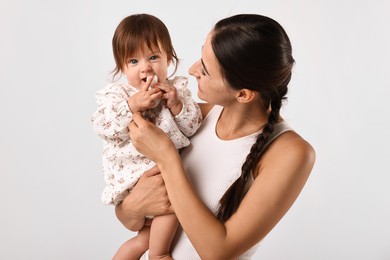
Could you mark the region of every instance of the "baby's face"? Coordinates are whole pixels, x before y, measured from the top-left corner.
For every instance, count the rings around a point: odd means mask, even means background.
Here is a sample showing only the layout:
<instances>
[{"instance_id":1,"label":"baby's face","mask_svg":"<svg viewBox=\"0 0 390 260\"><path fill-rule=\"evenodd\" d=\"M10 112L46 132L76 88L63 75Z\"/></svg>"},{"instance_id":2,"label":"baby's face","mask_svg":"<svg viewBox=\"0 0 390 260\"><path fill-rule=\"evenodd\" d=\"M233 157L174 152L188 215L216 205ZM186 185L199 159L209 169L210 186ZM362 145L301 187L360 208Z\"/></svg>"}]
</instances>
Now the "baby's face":
<instances>
[{"instance_id":1,"label":"baby's face","mask_svg":"<svg viewBox=\"0 0 390 260\"><path fill-rule=\"evenodd\" d=\"M168 59L167 55L162 48L153 47L153 49L149 49L146 45L141 49L132 56L128 58L124 68L123 67L123 72L126 76L129 84L138 89L139 89L145 84L147 77L156 75L159 82L164 82L167 77L167 72L170 62Z\"/></svg>"}]
</instances>

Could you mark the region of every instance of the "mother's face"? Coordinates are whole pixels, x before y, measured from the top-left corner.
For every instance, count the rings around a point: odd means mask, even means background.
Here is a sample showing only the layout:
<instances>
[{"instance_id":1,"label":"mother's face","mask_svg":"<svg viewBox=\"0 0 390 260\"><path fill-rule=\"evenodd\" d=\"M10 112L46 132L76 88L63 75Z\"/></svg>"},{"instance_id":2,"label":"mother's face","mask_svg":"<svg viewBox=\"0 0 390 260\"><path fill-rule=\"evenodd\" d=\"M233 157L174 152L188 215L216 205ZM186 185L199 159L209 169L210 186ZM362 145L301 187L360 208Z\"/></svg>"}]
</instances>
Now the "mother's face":
<instances>
[{"instance_id":1,"label":"mother's face","mask_svg":"<svg viewBox=\"0 0 390 260\"><path fill-rule=\"evenodd\" d=\"M222 76L220 70L220 66L212 48L211 42L212 36L212 32L210 32L207 37L202 49L201 59L194 63L189 70L189 74L193 76L197 79L198 85L198 97L203 100L211 104L215 104L223 106L227 105L231 101L235 100L234 94L236 91L229 87Z\"/></svg>"}]
</instances>

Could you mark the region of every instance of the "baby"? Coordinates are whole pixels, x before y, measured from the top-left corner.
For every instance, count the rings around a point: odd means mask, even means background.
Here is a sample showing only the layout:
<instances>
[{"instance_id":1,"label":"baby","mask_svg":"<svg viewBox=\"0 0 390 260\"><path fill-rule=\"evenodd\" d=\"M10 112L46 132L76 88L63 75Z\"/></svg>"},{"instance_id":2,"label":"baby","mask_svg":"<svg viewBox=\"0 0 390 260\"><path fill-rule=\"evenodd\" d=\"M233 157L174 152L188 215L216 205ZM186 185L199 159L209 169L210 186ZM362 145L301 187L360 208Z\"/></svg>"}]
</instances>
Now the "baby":
<instances>
[{"instance_id":1,"label":"baby","mask_svg":"<svg viewBox=\"0 0 390 260\"><path fill-rule=\"evenodd\" d=\"M96 93L96 97L98 108L91 118L94 130L103 140L103 172L106 186L102 194L102 200L104 204L118 205L125 198L143 173L153 167L155 163L138 152L133 146L129 137L128 125L132 120L133 113L140 112L169 136L178 149L189 145L189 137L195 133L201 124L202 118L199 106L192 98L190 92L187 87L188 81L185 77L175 77L171 79L167 79L168 66L174 63L176 72L178 62L168 30L164 24L156 17L146 14L139 14L126 17L117 27L112 40L113 51L116 64L114 75L121 74L126 75L127 83L111 83ZM145 227L133 238L124 243L117 252L113 259L139 259L149 248L149 259L170 259L170 245L175 234L178 222L174 214L160 216L154 216L150 229Z\"/></svg>"}]
</instances>

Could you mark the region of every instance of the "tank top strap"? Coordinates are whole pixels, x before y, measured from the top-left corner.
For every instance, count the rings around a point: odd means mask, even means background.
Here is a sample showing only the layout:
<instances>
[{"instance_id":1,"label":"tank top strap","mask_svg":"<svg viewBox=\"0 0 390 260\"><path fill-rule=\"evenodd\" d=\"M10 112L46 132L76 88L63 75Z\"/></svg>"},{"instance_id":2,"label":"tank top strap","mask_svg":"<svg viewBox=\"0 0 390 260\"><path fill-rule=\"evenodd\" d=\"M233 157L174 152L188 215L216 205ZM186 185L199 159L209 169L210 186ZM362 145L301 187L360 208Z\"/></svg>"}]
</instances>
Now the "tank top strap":
<instances>
[{"instance_id":1,"label":"tank top strap","mask_svg":"<svg viewBox=\"0 0 390 260\"><path fill-rule=\"evenodd\" d=\"M281 121L275 125L274 130L271 134L266 144L267 147L270 143L271 143L278 137L282 134L288 131L294 131L294 129L285 121Z\"/></svg>"}]
</instances>

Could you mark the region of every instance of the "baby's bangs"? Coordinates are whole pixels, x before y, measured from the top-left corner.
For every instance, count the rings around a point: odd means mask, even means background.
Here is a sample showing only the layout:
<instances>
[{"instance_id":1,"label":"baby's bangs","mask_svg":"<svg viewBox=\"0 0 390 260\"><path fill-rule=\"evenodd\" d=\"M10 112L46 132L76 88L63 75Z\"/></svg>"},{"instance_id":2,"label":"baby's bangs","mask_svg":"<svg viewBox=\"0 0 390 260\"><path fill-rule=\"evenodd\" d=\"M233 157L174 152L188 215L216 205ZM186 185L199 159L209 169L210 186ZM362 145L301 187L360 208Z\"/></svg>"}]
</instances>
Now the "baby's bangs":
<instances>
[{"instance_id":1,"label":"baby's bangs","mask_svg":"<svg viewBox=\"0 0 390 260\"><path fill-rule=\"evenodd\" d=\"M127 44L125 50L125 55L127 58L132 56L136 54L139 50L143 51L143 48L147 47L150 51L160 50L159 47L158 38L156 33L148 28L140 28L140 33L135 34L129 37L130 39L126 40Z\"/></svg>"}]
</instances>

